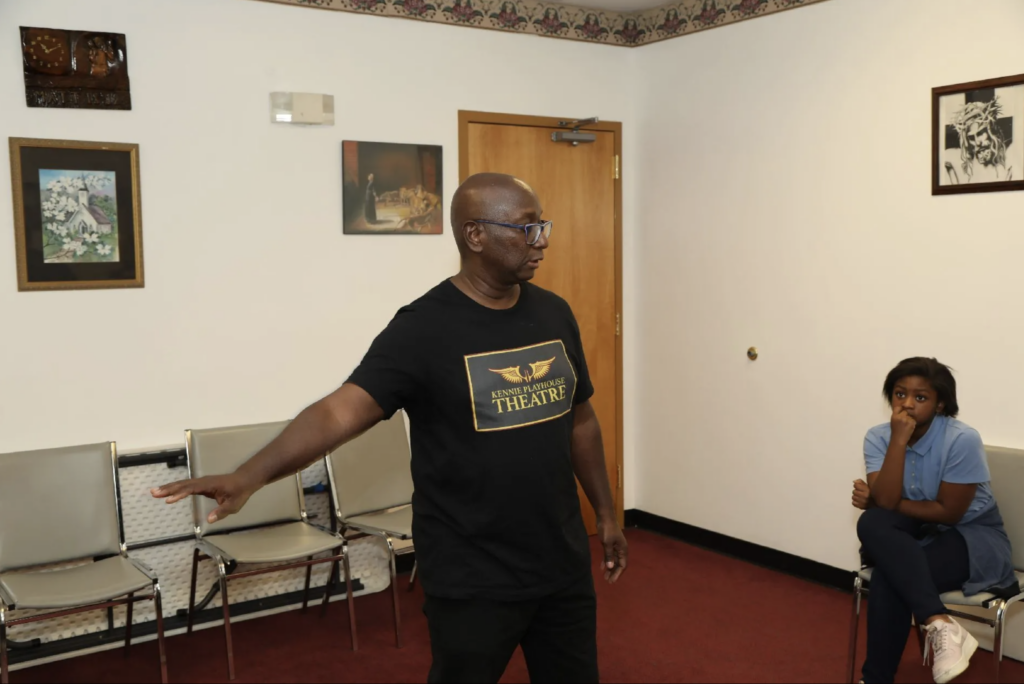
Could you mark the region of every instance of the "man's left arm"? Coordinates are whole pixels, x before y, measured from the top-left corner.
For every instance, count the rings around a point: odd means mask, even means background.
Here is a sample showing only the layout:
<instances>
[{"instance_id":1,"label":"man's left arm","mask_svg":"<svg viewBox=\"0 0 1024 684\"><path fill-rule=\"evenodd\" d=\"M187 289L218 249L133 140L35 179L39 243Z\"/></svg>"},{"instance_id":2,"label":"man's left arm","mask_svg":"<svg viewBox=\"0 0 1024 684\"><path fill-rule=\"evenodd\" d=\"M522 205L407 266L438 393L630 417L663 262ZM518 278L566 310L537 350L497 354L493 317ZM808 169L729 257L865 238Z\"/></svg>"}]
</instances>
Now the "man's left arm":
<instances>
[{"instance_id":1,"label":"man's left arm","mask_svg":"<svg viewBox=\"0 0 1024 684\"><path fill-rule=\"evenodd\" d=\"M576 406L573 413L573 429L571 447L571 457L573 470L597 515L598 534L603 544L605 579L613 584L627 567L628 546L617 520L615 503L611 490L606 469L604 450L599 422L589 400Z\"/></svg>"}]
</instances>

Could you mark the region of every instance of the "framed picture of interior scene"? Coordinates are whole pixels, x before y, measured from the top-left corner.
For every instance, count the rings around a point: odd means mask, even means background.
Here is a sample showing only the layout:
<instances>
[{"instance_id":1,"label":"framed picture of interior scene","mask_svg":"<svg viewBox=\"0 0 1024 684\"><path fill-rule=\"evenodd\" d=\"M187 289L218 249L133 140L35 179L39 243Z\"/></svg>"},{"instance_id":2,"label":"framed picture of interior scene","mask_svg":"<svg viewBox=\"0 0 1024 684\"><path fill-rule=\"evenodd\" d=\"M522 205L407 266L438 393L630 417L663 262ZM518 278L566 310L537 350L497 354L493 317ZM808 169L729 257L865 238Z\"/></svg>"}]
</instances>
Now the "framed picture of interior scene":
<instances>
[{"instance_id":1,"label":"framed picture of interior scene","mask_svg":"<svg viewBox=\"0 0 1024 684\"><path fill-rule=\"evenodd\" d=\"M9 138L12 179L18 286L21 291L144 287L138 144Z\"/></svg>"},{"instance_id":2,"label":"framed picture of interior scene","mask_svg":"<svg viewBox=\"0 0 1024 684\"><path fill-rule=\"evenodd\" d=\"M933 88L933 128L932 183L933 195L1014 190L1024 190L1024 75Z\"/></svg>"},{"instance_id":3,"label":"framed picture of interior scene","mask_svg":"<svg viewBox=\"0 0 1024 684\"><path fill-rule=\"evenodd\" d=\"M343 234L440 234L443 230L442 146L389 143L344 141L342 145L343 187Z\"/></svg>"}]
</instances>

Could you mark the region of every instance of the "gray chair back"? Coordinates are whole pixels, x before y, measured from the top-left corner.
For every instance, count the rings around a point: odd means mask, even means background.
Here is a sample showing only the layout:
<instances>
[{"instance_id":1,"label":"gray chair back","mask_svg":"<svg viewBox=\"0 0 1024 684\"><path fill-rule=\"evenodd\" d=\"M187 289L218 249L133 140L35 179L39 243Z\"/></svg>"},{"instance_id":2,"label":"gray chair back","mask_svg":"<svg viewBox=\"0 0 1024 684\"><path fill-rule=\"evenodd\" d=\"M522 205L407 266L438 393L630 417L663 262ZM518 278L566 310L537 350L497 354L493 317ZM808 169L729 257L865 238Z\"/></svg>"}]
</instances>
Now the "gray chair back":
<instances>
[{"instance_id":1,"label":"gray chair back","mask_svg":"<svg viewBox=\"0 0 1024 684\"><path fill-rule=\"evenodd\" d=\"M118 555L121 551L122 537L118 507L116 476L116 445L110 441L91 445L0 454L0 572L98 556Z\"/></svg>"},{"instance_id":2,"label":"gray chair back","mask_svg":"<svg viewBox=\"0 0 1024 684\"><path fill-rule=\"evenodd\" d=\"M190 478L196 478L214 475L230 474L279 435L290 421L186 431L186 445ZM215 500L199 496L192 496L194 521L200 536L278 523L300 521L303 513L300 485L296 476L283 478L261 489L252 495L241 511L213 524L207 521L208 516L218 505Z\"/></svg>"},{"instance_id":3,"label":"gray chair back","mask_svg":"<svg viewBox=\"0 0 1024 684\"><path fill-rule=\"evenodd\" d=\"M410 467L411 455L403 411L398 411L390 420L382 421L361 435L330 453L327 458L339 515L344 520L362 514L410 504L412 500L413 486Z\"/></svg>"},{"instance_id":4,"label":"gray chair back","mask_svg":"<svg viewBox=\"0 0 1024 684\"><path fill-rule=\"evenodd\" d=\"M1014 568L1024 571L1024 493L1024 450L985 445L985 449L992 479L991 485L1003 518L1006 530L1012 546Z\"/></svg>"}]
</instances>

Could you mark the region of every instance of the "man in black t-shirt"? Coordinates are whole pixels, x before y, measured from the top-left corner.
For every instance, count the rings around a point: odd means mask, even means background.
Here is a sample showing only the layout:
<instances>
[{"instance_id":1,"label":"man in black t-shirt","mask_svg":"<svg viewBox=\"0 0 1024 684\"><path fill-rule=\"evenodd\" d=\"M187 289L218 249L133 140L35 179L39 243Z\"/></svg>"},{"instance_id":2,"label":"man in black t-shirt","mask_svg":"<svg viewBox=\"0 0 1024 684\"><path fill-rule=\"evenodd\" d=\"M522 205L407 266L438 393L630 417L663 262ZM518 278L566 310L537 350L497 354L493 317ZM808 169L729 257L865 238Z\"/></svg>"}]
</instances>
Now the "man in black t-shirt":
<instances>
[{"instance_id":1,"label":"man in black t-shirt","mask_svg":"<svg viewBox=\"0 0 1024 684\"><path fill-rule=\"evenodd\" d=\"M399 311L340 389L301 412L276 439L231 475L178 482L152 492L172 503L194 494L215 498L219 504L210 521L237 512L258 488L300 470L330 450L404 408L411 423L414 535L433 655L429 681L498 682L517 646L522 646L532 681L597 681L596 608L588 541L576 489L577 477L596 512L606 580L613 583L627 566L627 543L618 525L606 471L600 428L589 400L593 393L578 326L565 300L529 283L541 262L551 231L535 193L522 181L502 174L477 174L456 190L451 209L452 225L461 258L461 271Z\"/></svg>"}]
</instances>

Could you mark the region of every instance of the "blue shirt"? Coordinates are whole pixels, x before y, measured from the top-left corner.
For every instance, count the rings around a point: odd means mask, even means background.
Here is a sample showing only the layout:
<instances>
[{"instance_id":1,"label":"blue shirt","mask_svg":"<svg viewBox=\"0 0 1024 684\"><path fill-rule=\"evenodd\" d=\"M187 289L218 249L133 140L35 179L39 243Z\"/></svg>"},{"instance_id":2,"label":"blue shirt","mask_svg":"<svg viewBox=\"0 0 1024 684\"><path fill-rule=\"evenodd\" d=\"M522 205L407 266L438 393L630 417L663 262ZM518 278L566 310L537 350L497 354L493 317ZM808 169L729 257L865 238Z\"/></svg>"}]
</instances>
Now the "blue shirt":
<instances>
[{"instance_id":1,"label":"blue shirt","mask_svg":"<svg viewBox=\"0 0 1024 684\"><path fill-rule=\"evenodd\" d=\"M914 501L936 501L942 481L954 484L978 484L976 494L967 511L955 527L966 539L970 559L971 575L963 590L967 596L992 588L1007 586L1015 581L1010 546L990 483L990 474L980 434L969 426L953 418L937 415L925 435L906 451L902 497ZM880 472L891 437L891 424L886 423L871 428L865 437L864 452L867 473ZM939 525L940 530L950 529Z\"/></svg>"}]
</instances>

